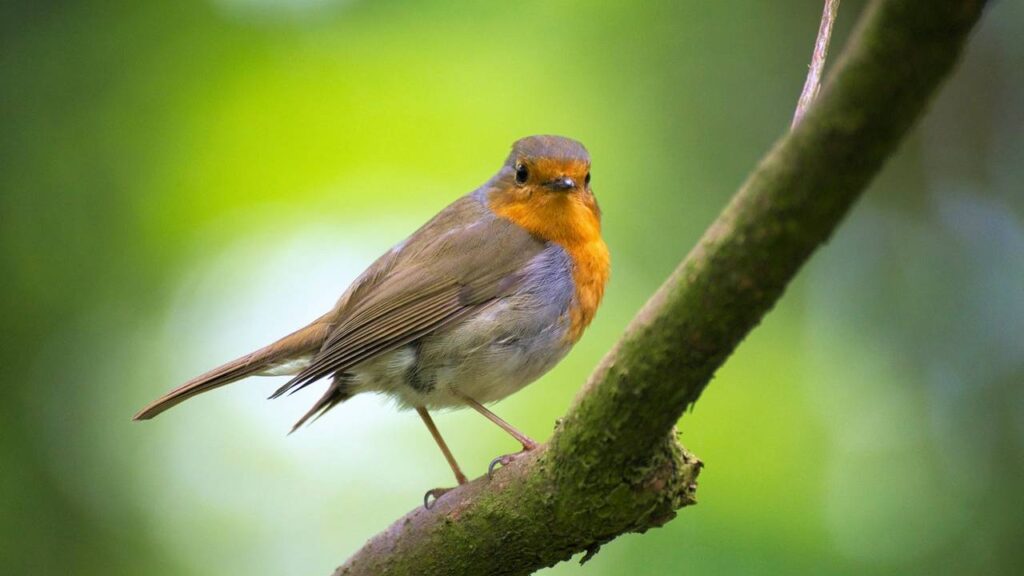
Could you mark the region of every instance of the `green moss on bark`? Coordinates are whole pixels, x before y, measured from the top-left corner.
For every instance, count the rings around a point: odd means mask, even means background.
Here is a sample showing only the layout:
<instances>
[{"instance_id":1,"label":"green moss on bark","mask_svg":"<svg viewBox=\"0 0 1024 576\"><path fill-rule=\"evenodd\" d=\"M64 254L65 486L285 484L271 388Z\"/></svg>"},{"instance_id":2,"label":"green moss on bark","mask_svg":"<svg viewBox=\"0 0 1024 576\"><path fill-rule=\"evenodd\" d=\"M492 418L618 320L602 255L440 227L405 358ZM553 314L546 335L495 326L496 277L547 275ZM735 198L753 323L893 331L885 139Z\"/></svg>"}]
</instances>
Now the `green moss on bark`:
<instances>
[{"instance_id":1,"label":"green moss on bark","mask_svg":"<svg viewBox=\"0 0 1024 576\"><path fill-rule=\"evenodd\" d=\"M666 439L662 450L645 467L628 470L596 467L583 476L564 477L557 474L557 468L544 463L550 456L545 449L507 469L497 471L493 480L480 479L463 488L458 498L442 497L432 510L416 509L369 543L364 549L336 571L337 575L372 574L486 574L505 575L528 574L538 568L569 559L573 554L598 547L620 534L659 526L674 516L675 510L691 502L701 464L671 439ZM462 551L452 556L451 550Z\"/></svg>"}]
</instances>

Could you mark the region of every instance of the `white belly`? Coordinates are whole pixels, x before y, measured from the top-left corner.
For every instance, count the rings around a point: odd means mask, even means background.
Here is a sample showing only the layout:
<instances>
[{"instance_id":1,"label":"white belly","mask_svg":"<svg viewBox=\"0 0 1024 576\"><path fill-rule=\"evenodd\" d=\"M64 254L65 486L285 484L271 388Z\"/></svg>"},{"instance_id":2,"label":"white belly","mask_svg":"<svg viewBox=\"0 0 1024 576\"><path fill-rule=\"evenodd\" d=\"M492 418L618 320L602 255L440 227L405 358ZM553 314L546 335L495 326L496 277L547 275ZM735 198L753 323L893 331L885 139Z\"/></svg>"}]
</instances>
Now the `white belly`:
<instances>
[{"instance_id":1,"label":"white belly","mask_svg":"<svg viewBox=\"0 0 1024 576\"><path fill-rule=\"evenodd\" d=\"M460 396L467 396L482 404L497 401L517 391L536 380L560 361L571 347L564 337L567 320L560 320L532 333L501 334L490 328L505 326L499 310L497 315L485 314L471 319L452 330L426 337L421 341L382 355L350 369L352 377L350 390L354 393L375 392L392 396L404 407L451 408L465 405Z\"/></svg>"}]
</instances>

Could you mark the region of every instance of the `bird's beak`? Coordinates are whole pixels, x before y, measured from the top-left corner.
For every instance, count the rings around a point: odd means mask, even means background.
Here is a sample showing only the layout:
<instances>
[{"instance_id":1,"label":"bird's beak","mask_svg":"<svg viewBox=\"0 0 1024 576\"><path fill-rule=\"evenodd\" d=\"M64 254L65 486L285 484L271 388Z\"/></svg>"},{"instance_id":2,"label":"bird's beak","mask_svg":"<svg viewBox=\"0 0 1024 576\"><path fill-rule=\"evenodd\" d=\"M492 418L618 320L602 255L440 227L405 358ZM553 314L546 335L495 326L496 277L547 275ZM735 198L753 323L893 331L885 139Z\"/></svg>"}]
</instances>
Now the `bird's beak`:
<instances>
[{"instance_id":1,"label":"bird's beak","mask_svg":"<svg viewBox=\"0 0 1024 576\"><path fill-rule=\"evenodd\" d=\"M576 187L575 181L571 178L563 176L549 181L545 183L545 186L556 191L565 191L573 189Z\"/></svg>"}]
</instances>

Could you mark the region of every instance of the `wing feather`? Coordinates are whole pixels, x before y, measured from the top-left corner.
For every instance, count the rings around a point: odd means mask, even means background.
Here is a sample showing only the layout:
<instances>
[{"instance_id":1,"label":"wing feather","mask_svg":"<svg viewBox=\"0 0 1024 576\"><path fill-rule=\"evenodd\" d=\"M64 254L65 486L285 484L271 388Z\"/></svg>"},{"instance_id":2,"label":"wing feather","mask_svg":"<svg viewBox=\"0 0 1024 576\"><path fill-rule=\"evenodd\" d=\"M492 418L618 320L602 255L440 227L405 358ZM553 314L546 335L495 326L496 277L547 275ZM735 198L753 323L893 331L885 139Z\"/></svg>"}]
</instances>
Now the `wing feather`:
<instances>
[{"instance_id":1,"label":"wing feather","mask_svg":"<svg viewBox=\"0 0 1024 576\"><path fill-rule=\"evenodd\" d=\"M524 264L544 249L545 243L508 221L495 217L475 195L469 195L452 204L397 248L380 259L368 269L339 302L333 330L307 367L275 392L274 396L296 391L321 378L342 373L379 355L406 345L438 329L479 311L484 306L515 288ZM329 409L334 403L324 406L319 401L315 411Z\"/></svg>"}]
</instances>

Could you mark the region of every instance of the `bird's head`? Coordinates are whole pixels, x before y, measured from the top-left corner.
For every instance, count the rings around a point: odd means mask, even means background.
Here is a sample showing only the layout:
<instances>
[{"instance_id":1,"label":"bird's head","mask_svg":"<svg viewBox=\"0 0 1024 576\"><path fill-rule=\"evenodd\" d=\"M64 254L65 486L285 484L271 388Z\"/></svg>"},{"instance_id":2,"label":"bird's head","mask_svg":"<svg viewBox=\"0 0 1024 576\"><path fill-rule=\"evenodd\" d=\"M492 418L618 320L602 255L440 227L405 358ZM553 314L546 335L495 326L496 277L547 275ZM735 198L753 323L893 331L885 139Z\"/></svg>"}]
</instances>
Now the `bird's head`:
<instances>
[{"instance_id":1,"label":"bird's head","mask_svg":"<svg viewBox=\"0 0 1024 576\"><path fill-rule=\"evenodd\" d=\"M590 160L588 152L580 142L559 136L531 136L516 141L499 175L499 179L508 187L516 188L528 193L543 193L568 194L589 193L590 183Z\"/></svg>"},{"instance_id":2,"label":"bird's head","mask_svg":"<svg viewBox=\"0 0 1024 576\"><path fill-rule=\"evenodd\" d=\"M492 181L489 196L491 208L545 238L551 239L575 234L581 228L593 228L599 232L599 209L591 187L591 161L586 148L578 141L559 136L542 135L527 137L516 141L503 167Z\"/></svg>"}]
</instances>

